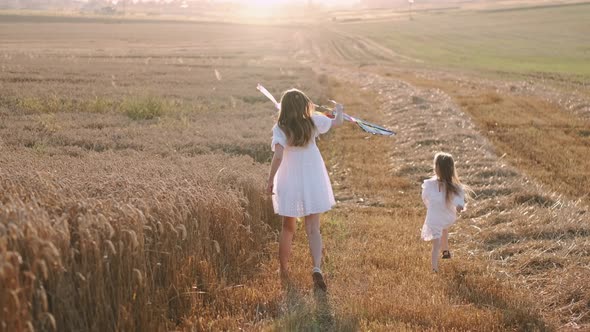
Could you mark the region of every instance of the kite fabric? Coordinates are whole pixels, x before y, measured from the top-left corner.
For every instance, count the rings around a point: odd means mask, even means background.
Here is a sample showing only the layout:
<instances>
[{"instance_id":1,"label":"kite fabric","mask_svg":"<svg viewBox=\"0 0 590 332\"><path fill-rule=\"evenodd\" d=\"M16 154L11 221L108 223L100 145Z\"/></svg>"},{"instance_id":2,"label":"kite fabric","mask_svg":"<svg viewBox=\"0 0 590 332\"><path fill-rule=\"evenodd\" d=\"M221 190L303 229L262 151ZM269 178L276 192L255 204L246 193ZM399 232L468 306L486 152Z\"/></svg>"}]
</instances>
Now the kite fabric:
<instances>
[{"instance_id":1,"label":"kite fabric","mask_svg":"<svg viewBox=\"0 0 590 332\"><path fill-rule=\"evenodd\" d=\"M383 127L366 121L361 119L356 118L344 113L343 115L345 120L351 122L356 123L360 128L366 132L374 135L391 136L395 135L395 132ZM280 109L280 105L268 90L262 86L263 85L258 84L257 89L263 94L271 101L273 102L278 111ZM313 104L318 108L327 109L332 115L333 109L326 106ZM332 116L326 115L330 117Z\"/></svg>"},{"instance_id":2,"label":"kite fabric","mask_svg":"<svg viewBox=\"0 0 590 332\"><path fill-rule=\"evenodd\" d=\"M272 101L277 109L278 110L280 110L280 103L278 103L272 94L265 88L262 85L258 84L257 87L258 90L266 96L266 97Z\"/></svg>"}]
</instances>

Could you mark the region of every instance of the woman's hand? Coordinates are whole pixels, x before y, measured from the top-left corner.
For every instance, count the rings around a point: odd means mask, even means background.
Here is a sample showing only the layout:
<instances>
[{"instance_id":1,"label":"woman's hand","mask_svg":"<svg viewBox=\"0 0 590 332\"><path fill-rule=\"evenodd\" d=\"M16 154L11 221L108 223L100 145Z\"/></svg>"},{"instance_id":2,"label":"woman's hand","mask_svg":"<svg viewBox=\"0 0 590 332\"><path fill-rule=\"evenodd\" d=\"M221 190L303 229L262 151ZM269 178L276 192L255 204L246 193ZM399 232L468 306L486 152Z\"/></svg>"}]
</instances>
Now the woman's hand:
<instances>
[{"instance_id":1,"label":"woman's hand","mask_svg":"<svg viewBox=\"0 0 590 332\"><path fill-rule=\"evenodd\" d=\"M334 101L332 101L335 105L334 110L333 112L335 117L334 117L332 126L337 127L343 124L344 120L343 115L344 106L341 104Z\"/></svg>"},{"instance_id":2,"label":"woman's hand","mask_svg":"<svg viewBox=\"0 0 590 332\"><path fill-rule=\"evenodd\" d=\"M269 179L267 183L266 192L269 195L273 195L274 184L272 179Z\"/></svg>"}]
</instances>

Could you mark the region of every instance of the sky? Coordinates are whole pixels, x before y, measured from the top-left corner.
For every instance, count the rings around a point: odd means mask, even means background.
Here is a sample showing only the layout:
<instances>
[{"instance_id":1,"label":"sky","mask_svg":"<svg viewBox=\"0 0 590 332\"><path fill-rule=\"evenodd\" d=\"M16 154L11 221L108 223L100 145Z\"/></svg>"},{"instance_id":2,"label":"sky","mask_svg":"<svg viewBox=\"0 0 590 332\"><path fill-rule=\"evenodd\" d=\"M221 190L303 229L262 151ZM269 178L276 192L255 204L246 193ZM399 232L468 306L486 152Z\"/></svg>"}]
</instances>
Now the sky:
<instances>
[{"instance_id":1,"label":"sky","mask_svg":"<svg viewBox=\"0 0 590 332\"><path fill-rule=\"evenodd\" d=\"M291 3L307 3L309 0L228 0L234 2L253 4L266 5L278 4ZM359 2L359 0L312 0L313 3L324 4L336 4L341 5L355 3Z\"/></svg>"},{"instance_id":2,"label":"sky","mask_svg":"<svg viewBox=\"0 0 590 332\"><path fill-rule=\"evenodd\" d=\"M268 7L266 8L288 4L306 4L310 0L185 0L189 4L194 1L205 1L221 3L238 3L255 7ZM337 6L345 5L349 5L359 3L360 0L312 0L313 4L317 4L330 6L339 5ZM174 0L127 0L133 3L144 2L155 2L168 3ZM112 4L116 4L122 0L111 0ZM77 0L79 1L86 2L90 0Z\"/></svg>"},{"instance_id":3,"label":"sky","mask_svg":"<svg viewBox=\"0 0 590 332\"><path fill-rule=\"evenodd\" d=\"M266 6L279 5L287 3L307 3L309 0L208 0L214 2L232 2L237 3L250 4L262 6ZM315 4L334 5L346 5L360 2L357 0L312 0ZM157 0L133 0L133 2L154 2ZM166 0L160 0L160 2L166 2ZM191 0L186 1L190 3Z\"/></svg>"}]
</instances>

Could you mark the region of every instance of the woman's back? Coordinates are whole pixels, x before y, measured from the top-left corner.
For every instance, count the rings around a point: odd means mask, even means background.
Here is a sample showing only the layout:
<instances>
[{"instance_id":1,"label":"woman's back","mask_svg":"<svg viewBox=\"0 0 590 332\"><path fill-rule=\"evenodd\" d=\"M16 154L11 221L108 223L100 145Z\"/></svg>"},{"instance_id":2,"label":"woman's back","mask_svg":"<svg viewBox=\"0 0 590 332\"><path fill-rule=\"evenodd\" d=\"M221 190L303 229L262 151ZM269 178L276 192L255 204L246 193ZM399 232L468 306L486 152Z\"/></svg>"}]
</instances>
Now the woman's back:
<instances>
[{"instance_id":1,"label":"woman's back","mask_svg":"<svg viewBox=\"0 0 590 332\"><path fill-rule=\"evenodd\" d=\"M282 163L276 174L274 186L276 192L273 196L274 204L278 214L285 216L299 217L311 214L324 212L330 209L335 203L329 177L323 160L316 143L316 138L330 129L332 120L324 115L314 114L312 119L316 128L312 138L306 146L300 147L289 145L285 133L276 124L273 128L272 149L277 143L284 147Z\"/></svg>"},{"instance_id":2,"label":"woman's back","mask_svg":"<svg viewBox=\"0 0 590 332\"><path fill-rule=\"evenodd\" d=\"M446 196L446 185L435 177L434 177L424 181L422 193L422 198L427 208L427 215L426 222L431 224L435 223L444 225L452 223L456 220L457 213L456 208L459 206L464 206L464 195L463 190L459 187L459 193L452 195L451 200L447 203Z\"/></svg>"}]
</instances>

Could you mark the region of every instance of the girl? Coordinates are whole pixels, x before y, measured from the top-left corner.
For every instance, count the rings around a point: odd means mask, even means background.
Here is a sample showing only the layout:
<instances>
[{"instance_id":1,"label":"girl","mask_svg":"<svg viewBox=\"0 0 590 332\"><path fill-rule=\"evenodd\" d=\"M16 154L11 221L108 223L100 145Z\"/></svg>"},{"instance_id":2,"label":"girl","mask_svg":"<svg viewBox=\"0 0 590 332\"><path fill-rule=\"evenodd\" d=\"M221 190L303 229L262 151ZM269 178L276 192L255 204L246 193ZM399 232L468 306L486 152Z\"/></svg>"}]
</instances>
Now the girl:
<instances>
[{"instance_id":1,"label":"girl","mask_svg":"<svg viewBox=\"0 0 590 332\"><path fill-rule=\"evenodd\" d=\"M434 272L438 272L438 256L442 244L442 259L450 259L451 255L448 245L448 229L455 221L457 217L457 213L465 209L465 188L461 183L457 175L452 155L441 152L435 155L434 162L435 177L425 180L422 186L422 198L427 209L426 219L422 229L422 239L426 241L432 241L432 268Z\"/></svg>"},{"instance_id":2,"label":"girl","mask_svg":"<svg viewBox=\"0 0 590 332\"><path fill-rule=\"evenodd\" d=\"M267 192L273 195L273 206L276 213L282 216L282 229L279 241L279 255L281 279L288 281L288 261L290 256L292 240L296 229L296 218L304 217L305 227L308 238L313 264L312 275L315 287L324 291L327 289L321 269L322 249L322 240L320 232L320 214L331 209L335 202L327 170L315 141L318 136L325 133L331 128L343 124L343 105L337 104L335 108L335 118L331 119L322 114L314 114L314 105L306 95L299 90L293 89L285 92L282 97L279 118L273 129L273 135L271 148L274 152L267 187Z\"/></svg>"}]
</instances>

